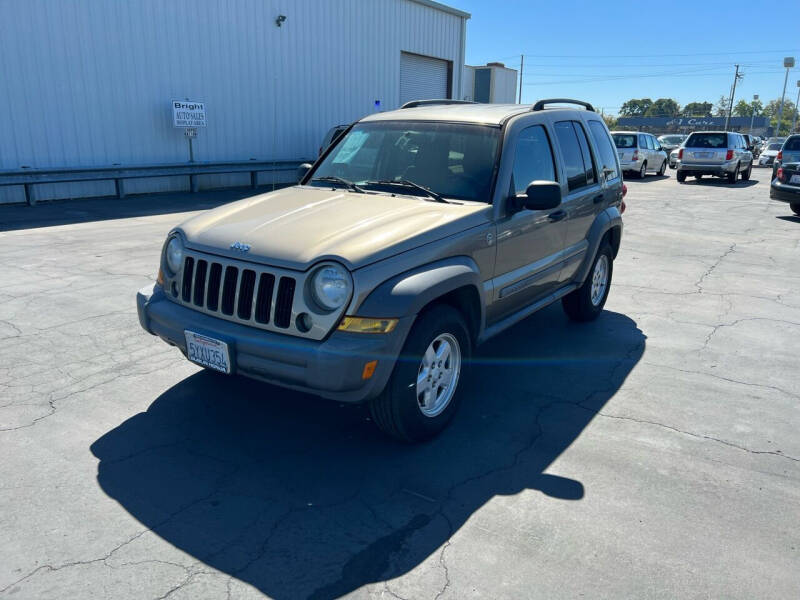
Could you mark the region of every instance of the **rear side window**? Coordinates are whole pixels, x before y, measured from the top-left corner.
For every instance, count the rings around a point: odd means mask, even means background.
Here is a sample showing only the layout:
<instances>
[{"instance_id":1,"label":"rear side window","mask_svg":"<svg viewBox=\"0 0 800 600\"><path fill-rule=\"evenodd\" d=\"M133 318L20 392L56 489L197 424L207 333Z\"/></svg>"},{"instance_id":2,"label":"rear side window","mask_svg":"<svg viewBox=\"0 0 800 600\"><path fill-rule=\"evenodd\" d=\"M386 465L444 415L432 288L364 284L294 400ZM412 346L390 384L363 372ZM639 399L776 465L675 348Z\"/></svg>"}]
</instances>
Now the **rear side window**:
<instances>
[{"instance_id":1,"label":"rear side window","mask_svg":"<svg viewBox=\"0 0 800 600\"><path fill-rule=\"evenodd\" d=\"M645 149L648 147L647 144L646 136L642 134L641 133L638 137L639 147L641 149Z\"/></svg>"},{"instance_id":2,"label":"rear side window","mask_svg":"<svg viewBox=\"0 0 800 600\"><path fill-rule=\"evenodd\" d=\"M564 161L567 174L569 192L591 184L595 182L594 170L585 135L580 124L570 121L562 121L555 124L555 130Z\"/></svg>"},{"instance_id":3,"label":"rear side window","mask_svg":"<svg viewBox=\"0 0 800 600\"><path fill-rule=\"evenodd\" d=\"M603 171L608 170L613 171L609 174L607 179L615 179L618 175L616 153L608 134L605 128L601 122L594 120L588 121L590 133L598 150L601 168Z\"/></svg>"},{"instance_id":4,"label":"rear side window","mask_svg":"<svg viewBox=\"0 0 800 600\"><path fill-rule=\"evenodd\" d=\"M652 137L650 136L645 136L647 148L654 151L655 147L654 142Z\"/></svg>"},{"instance_id":5,"label":"rear side window","mask_svg":"<svg viewBox=\"0 0 800 600\"><path fill-rule=\"evenodd\" d=\"M685 144L685 147L692 148L711 148L718 149L727 148L727 135L724 133L692 133Z\"/></svg>"},{"instance_id":6,"label":"rear side window","mask_svg":"<svg viewBox=\"0 0 800 600\"><path fill-rule=\"evenodd\" d=\"M533 181L539 180L556 181L552 149L546 132L541 125L535 125L522 130L517 139L514 159L512 187L516 194L524 194L529 184Z\"/></svg>"},{"instance_id":7,"label":"rear side window","mask_svg":"<svg viewBox=\"0 0 800 600\"><path fill-rule=\"evenodd\" d=\"M789 151L800 151L800 137L791 137L786 141L783 149Z\"/></svg>"},{"instance_id":8,"label":"rear side window","mask_svg":"<svg viewBox=\"0 0 800 600\"><path fill-rule=\"evenodd\" d=\"M616 133L612 135L614 143L616 147L621 149L628 148L637 148L636 136L632 134L624 134Z\"/></svg>"}]
</instances>

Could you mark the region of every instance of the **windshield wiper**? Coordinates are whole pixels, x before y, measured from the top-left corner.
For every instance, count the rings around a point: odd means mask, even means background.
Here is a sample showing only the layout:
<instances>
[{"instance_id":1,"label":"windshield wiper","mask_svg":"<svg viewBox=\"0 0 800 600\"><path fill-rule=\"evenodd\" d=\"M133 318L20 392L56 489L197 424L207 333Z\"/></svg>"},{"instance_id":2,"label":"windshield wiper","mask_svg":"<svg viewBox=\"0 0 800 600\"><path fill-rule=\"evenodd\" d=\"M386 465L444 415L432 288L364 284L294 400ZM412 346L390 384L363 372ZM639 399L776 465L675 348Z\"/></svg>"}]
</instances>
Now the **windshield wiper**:
<instances>
[{"instance_id":1,"label":"windshield wiper","mask_svg":"<svg viewBox=\"0 0 800 600\"><path fill-rule=\"evenodd\" d=\"M360 187L353 182L343 178L336 176L322 176L320 177L314 178L310 181L320 181L324 182L337 183L343 186L352 191L360 193L366 193L365 190Z\"/></svg>"},{"instance_id":2,"label":"windshield wiper","mask_svg":"<svg viewBox=\"0 0 800 600\"><path fill-rule=\"evenodd\" d=\"M393 186L391 185L411 188L421 192L434 201L442 203L451 203L444 198L444 197L428 188L422 186L412 181L405 179L400 180L389 180L367 181L366 184Z\"/></svg>"}]
</instances>

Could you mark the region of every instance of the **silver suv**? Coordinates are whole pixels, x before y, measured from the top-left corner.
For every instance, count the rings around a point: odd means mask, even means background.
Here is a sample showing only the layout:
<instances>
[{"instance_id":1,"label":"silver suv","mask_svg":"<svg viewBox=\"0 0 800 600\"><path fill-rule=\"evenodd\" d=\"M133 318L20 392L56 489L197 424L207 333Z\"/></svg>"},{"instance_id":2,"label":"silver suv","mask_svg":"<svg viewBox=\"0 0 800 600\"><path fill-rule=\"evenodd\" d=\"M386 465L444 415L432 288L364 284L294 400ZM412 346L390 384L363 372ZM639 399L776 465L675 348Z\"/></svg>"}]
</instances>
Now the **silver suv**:
<instances>
[{"instance_id":1,"label":"silver suv","mask_svg":"<svg viewBox=\"0 0 800 600\"><path fill-rule=\"evenodd\" d=\"M678 158L680 162L677 171L677 181L684 182L689 173L699 180L704 175L713 175L719 177L726 177L730 183L736 183L740 175L742 180L749 180L751 175L753 163L753 155L747 148L745 138L740 134L733 132L704 131L693 132L679 150Z\"/></svg>"},{"instance_id":2,"label":"silver suv","mask_svg":"<svg viewBox=\"0 0 800 600\"><path fill-rule=\"evenodd\" d=\"M655 136L647 133L622 131L612 132L612 137L617 149L621 166L624 172L630 172L640 179L644 178L648 171L654 171L659 175L664 175L668 162L668 156Z\"/></svg>"},{"instance_id":3,"label":"silver suv","mask_svg":"<svg viewBox=\"0 0 800 600\"><path fill-rule=\"evenodd\" d=\"M432 437L448 423L458 406L460 381L474 347L559 299L569 318L584 322L598 317L606 301L622 233L623 187L617 155L604 122L589 104L576 101L539 101L534 106L427 102L363 118L332 143L313 166L307 164L299 185L235 202L200 214L172 230L164 243L157 283L139 292L137 302L141 327L181 350L192 361L211 370L247 376L343 402L368 402L374 422L387 433L410 442ZM584 106L580 110L549 105L568 103Z\"/></svg>"}]
</instances>

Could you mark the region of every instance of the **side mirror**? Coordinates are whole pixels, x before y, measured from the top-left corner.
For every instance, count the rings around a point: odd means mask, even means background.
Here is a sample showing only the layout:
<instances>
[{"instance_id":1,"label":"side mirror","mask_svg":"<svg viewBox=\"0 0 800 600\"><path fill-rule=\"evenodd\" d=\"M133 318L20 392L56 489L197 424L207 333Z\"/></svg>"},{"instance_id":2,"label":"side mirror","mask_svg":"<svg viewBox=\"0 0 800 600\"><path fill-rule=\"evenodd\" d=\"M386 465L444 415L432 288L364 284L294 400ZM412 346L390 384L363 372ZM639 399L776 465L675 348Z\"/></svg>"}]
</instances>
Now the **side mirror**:
<instances>
[{"instance_id":1,"label":"side mirror","mask_svg":"<svg viewBox=\"0 0 800 600\"><path fill-rule=\"evenodd\" d=\"M545 210L558 207L561 203L562 198L561 187L557 182L551 181L538 180L530 183L527 188L525 195L520 195L514 196L514 204L516 209L541 210Z\"/></svg>"},{"instance_id":2,"label":"side mirror","mask_svg":"<svg viewBox=\"0 0 800 600\"><path fill-rule=\"evenodd\" d=\"M302 163L297 170L297 180L302 181L303 179L313 166L311 163Z\"/></svg>"}]
</instances>

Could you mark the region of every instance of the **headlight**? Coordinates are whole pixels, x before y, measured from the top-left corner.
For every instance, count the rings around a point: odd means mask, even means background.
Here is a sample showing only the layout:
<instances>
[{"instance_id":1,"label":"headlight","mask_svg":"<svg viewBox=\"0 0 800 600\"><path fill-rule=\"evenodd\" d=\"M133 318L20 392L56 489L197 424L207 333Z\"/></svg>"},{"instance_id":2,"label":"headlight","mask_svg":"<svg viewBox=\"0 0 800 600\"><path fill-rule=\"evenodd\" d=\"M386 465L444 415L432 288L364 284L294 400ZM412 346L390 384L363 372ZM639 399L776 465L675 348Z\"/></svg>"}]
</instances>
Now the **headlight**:
<instances>
[{"instance_id":1,"label":"headlight","mask_svg":"<svg viewBox=\"0 0 800 600\"><path fill-rule=\"evenodd\" d=\"M311 289L314 300L318 303L320 307L329 310L334 310L343 306L350 296L352 288L352 282L349 274L343 267L336 265L325 265L317 270L313 277Z\"/></svg>"},{"instance_id":2,"label":"headlight","mask_svg":"<svg viewBox=\"0 0 800 600\"><path fill-rule=\"evenodd\" d=\"M183 256L183 247L182 243L178 237L172 237L168 243L166 248L165 255L166 264L171 274L174 275L178 272L182 264Z\"/></svg>"}]
</instances>

